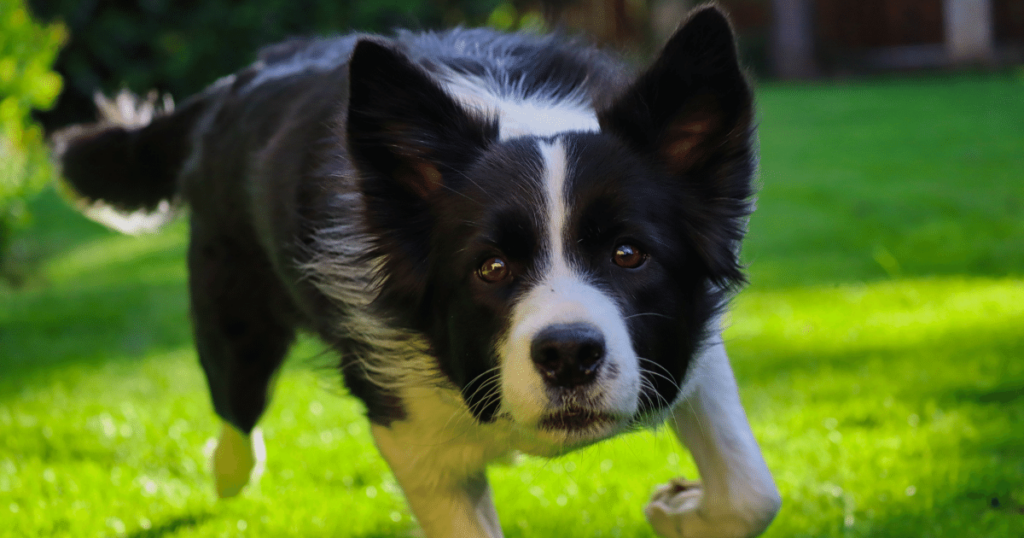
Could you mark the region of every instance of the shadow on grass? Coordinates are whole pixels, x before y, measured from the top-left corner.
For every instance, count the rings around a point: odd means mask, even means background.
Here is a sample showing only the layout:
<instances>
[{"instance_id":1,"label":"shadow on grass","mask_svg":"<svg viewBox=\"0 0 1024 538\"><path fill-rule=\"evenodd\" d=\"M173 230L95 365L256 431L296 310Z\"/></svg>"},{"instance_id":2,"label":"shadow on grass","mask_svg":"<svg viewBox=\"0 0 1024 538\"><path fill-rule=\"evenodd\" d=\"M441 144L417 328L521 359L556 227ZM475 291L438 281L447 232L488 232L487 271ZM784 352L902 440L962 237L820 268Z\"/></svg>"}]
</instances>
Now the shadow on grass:
<instances>
[{"instance_id":1,"label":"shadow on grass","mask_svg":"<svg viewBox=\"0 0 1024 538\"><path fill-rule=\"evenodd\" d=\"M1018 433L1004 432L1000 436L987 431L983 438L971 440L960 439L956 461L952 456L946 461L938 463L932 473L923 472L916 476L892 477L894 481L913 480L917 487L914 493L884 499L858 497L852 523L837 518L834 528L821 530L836 535L903 538L907 536L1017 538L1024 527L1024 495L1019 485L1024 478L1024 463L1004 446L1009 441L1015 446L1016 455L1024 446L1024 442ZM845 492L838 502L848 502L846 495L858 496L859 491Z\"/></svg>"},{"instance_id":2,"label":"shadow on grass","mask_svg":"<svg viewBox=\"0 0 1024 538\"><path fill-rule=\"evenodd\" d=\"M195 529L217 518L217 514L212 512L205 512L197 514L191 514L172 517L147 529L139 529L123 536L127 538L159 538L174 535L181 531ZM377 532L371 532L353 536L353 538L395 538L397 534L392 530ZM315 533L311 534L307 531L294 531L286 534L275 533L274 536L284 538L291 536L297 537L322 536L334 535L327 530L322 534ZM237 535L244 535L240 531Z\"/></svg>"},{"instance_id":3,"label":"shadow on grass","mask_svg":"<svg viewBox=\"0 0 1024 538\"><path fill-rule=\"evenodd\" d=\"M896 329L914 314L912 309L901 311L888 305L879 306L879 311L892 313L891 319L865 321L865 312L851 312L849 321L817 321L813 312L789 318L740 337L732 337L726 332L726 344L741 376L749 381L772 380L791 375L817 375L824 371L841 373L862 372L867 373L892 372L893 367L902 364L917 370L923 381L928 381L932 374L950 374L955 381L957 370L964 370L972 376L983 365L1005 369L1014 376L1002 380L1012 383L1002 392L985 393L990 389L977 387L967 389L962 395L1000 402L1021 401L1024 396L1016 386L1024 386L1024 370L1006 358L1024 356L1024 313L1015 307L989 315L971 314L957 320L954 313L941 312L947 305L930 305L921 322ZM800 308L782 304L781 310ZM914 388L936 387L927 383ZM937 320L928 318L935 315L943 316ZM849 308L840 303L836 308ZM907 385L912 379L902 379Z\"/></svg>"},{"instance_id":4,"label":"shadow on grass","mask_svg":"<svg viewBox=\"0 0 1024 538\"><path fill-rule=\"evenodd\" d=\"M971 401L982 404L1001 406L1017 406L1024 405L1024 380L1007 380L1006 382L994 387L962 387L948 392L944 396L954 401Z\"/></svg>"},{"instance_id":5,"label":"shadow on grass","mask_svg":"<svg viewBox=\"0 0 1024 538\"><path fill-rule=\"evenodd\" d=\"M35 225L16 236L16 244L35 265L36 275L18 290L0 288L0 369L4 372L0 385L21 385L38 374L71 365L102 365L116 358L132 359L151 353L191 346L184 267L185 240L181 228L156 236L141 238L121 236L85 219L50 190L42 194L31 206Z\"/></svg>"},{"instance_id":6,"label":"shadow on grass","mask_svg":"<svg viewBox=\"0 0 1024 538\"><path fill-rule=\"evenodd\" d=\"M39 372L73 364L104 363L115 357L131 359L155 352L175 349L192 345L184 286L177 284L151 284L125 283L120 285L22 295L7 305L8 313L0 330L0 365L8 382L17 377L27 377Z\"/></svg>"},{"instance_id":7,"label":"shadow on grass","mask_svg":"<svg viewBox=\"0 0 1024 538\"><path fill-rule=\"evenodd\" d=\"M17 287L37 281L39 268L46 260L67 250L96 239L108 236L112 233L101 225L88 220L80 214L60 197L53 188L47 188L29 204L30 226L14 230L9 247L0 266L0 282Z\"/></svg>"},{"instance_id":8,"label":"shadow on grass","mask_svg":"<svg viewBox=\"0 0 1024 538\"><path fill-rule=\"evenodd\" d=\"M127 538L157 538L170 535L182 530L195 528L212 519L213 515L209 513L202 513L200 514L193 514L174 517L159 524L153 526L148 529L140 529L131 533L127 534Z\"/></svg>"}]
</instances>

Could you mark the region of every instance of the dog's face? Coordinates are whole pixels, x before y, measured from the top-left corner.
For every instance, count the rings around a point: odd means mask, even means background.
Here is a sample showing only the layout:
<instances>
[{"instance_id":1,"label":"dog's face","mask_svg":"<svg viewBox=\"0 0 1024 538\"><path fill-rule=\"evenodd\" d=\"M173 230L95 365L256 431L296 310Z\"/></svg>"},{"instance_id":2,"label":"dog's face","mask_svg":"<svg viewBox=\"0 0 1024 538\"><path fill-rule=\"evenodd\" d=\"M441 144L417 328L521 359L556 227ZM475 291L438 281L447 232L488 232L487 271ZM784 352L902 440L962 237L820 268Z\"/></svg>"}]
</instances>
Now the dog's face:
<instances>
[{"instance_id":1,"label":"dog's face","mask_svg":"<svg viewBox=\"0 0 1024 538\"><path fill-rule=\"evenodd\" d=\"M589 122L577 103L549 117L572 117L566 130L542 119L532 131L506 110L476 110L397 52L372 41L358 44L351 64L347 143L362 182L367 222L376 242L374 254L383 262L380 306L401 323L425 335L445 375L460 389L465 403L479 421L507 420L549 446L569 448L601 439L629 427L660 419L683 389L690 364L722 299L719 290L742 280L735 254L749 209L753 168L751 94L737 63L732 31L720 18L693 19L671 39L656 62L604 110L591 111ZM559 104L548 101L532 105L556 110Z\"/></svg>"}]
</instances>

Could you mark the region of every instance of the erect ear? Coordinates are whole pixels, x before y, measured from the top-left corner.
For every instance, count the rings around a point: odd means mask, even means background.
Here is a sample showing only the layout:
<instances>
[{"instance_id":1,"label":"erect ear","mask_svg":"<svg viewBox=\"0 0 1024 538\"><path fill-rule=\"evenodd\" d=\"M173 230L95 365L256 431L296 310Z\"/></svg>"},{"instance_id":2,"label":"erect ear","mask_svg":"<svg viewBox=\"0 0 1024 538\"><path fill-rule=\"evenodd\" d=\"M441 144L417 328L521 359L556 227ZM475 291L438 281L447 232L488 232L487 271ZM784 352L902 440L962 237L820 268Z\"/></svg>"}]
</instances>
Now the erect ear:
<instances>
[{"instance_id":1,"label":"erect ear","mask_svg":"<svg viewBox=\"0 0 1024 538\"><path fill-rule=\"evenodd\" d=\"M386 183L372 186L371 190L397 188L415 197L426 198L443 184L444 177L469 165L496 136L496 126L472 117L452 100L420 67L416 66L403 54L378 40L365 39L356 44L350 63L350 87L346 132L349 149L355 164L365 178Z\"/></svg>"},{"instance_id":2,"label":"erect ear","mask_svg":"<svg viewBox=\"0 0 1024 538\"><path fill-rule=\"evenodd\" d=\"M746 217L751 210L752 178L755 165L753 142L753 102L752 93L738 62L734 35L726 16L715 7L698 9L670 39L657 59L618 100L598 115L603 130L617 136L642 154L650 156L681 182L697 201L687 219L695 246L706 263L713 281L722 285L741 282L743 278L737 258L738 242L744 234Z\"/></svg>"},{"instance_id":3,"label":"erect ear","mask_svg":"<svg viewBox=\"0 0 1024 538\"><path fill-rule=\"evenodd\" d=\"M367 222L374 238L373 250L366 255L386 260L380 272L383 279L378 303L398 320L411 326L420 318L415 315L424 298L435 206L444 185L450 187L497 136L497 124L472 117L463 109L423 70L392 45L382 40L365 39L356 44L349 66L349 97L345 130L346 141L352 163L359 173L359 187L364 196Z\"/></svg>"},{"instance_id":4,"label":"erect ear","mask_svg":"<svg viewBox=\"0 0 1024 538\"><path fill-rule=\"evenodd\" d=\"M717 157L727 155L736 146L749 145L752 116L752 98L750 89L739 66L733 32L725 15L713 6L695 11L667 43L653 65L635 81L631 88L610 107L598 115L603 129L617 134L640 150L656 152L669 171L677 174L707 165Z\"/></svg>"}]
</instances>

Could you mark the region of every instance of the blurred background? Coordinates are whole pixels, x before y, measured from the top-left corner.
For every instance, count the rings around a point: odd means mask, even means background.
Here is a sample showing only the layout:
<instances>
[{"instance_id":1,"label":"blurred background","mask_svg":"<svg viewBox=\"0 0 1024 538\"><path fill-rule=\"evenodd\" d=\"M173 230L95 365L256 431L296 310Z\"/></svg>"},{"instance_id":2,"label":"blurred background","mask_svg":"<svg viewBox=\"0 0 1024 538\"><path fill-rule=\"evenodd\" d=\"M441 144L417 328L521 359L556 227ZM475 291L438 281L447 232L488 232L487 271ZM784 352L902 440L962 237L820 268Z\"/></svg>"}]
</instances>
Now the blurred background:
<instances>
[{"instance_id":1,"label":"blurred background","mask_svg":"<svg viewBox=\"0 0 1024 538\"><path fill-rule=\"evenodd\" d=\"M599 44L618 50L636 62L647 57L663 42L690 8L699 3L693 0L378 0L372 2L307 0L2 0L4 45L0 83L8 96L4 136L27 161L16 170L10 164L5 170L5 206L29 192L26 183L38 185L39 153L28 146L38 145L35 122L48 132L56 127L94 119L93 94L98 90L111 94L124 87L141 94L153 89L179 98L194 93L212 81L251 62L259 47L295 35L344 33L353 30L385 32L397 27L431 29L460 25L488 25L506 30L561 30L584 33ZM761 79L831 79L883 73L899 73L962 68L1000 68L1024 61L1024 0L722 0L718 3L729 11L738 32L744 63ZM17 209L7 208L0 227L10 229Z\"/></svg>"},{"instance_id":2,"label":"blurred background","mask_svg":"<svg viewBox=\"0 0 1024 538\"><path fill-rule=\"evenodd\" d=\"M1024 0L720 0L738 31L742 59L755 79L760 119L761 189L743 253L752 284L735 299L725 335L751 423L782 491L785 506L767 537L1020 537L1024 528L1024 36ZM261 484L233 503L214 504L201 447L217 428L190 341L185 275L186 218L147 238L120 236L82 218L57 191L45 136L61 126L95 119L93 92L169 93L179 100L254 60L257 48L291 36L486 25L505 30L578 32L639 66L651 57L696 1L677 0L0 0L0 536L408 536L414 527L399 491L374 449L358 404L340 392L318 343L303 338L279 383L276 398L263 423L270 448L270 470ZM497 501L507 536L652 536L640 509L655 484L697 471L669 434L661 432L633 434L557 460L523 460L491 471Z\"/></svg>"},{"instance_id":3,"label":"blurred background","mask_svg":"<svg viewBox=\"0 0 1024 538\"><path fill-rule=\"evenodd\" d=\"M32 15L42 21L63 24L69 34L53 66L67 86L51 110L35 114L47 128L92 118L92 93L100 88L109 93L125 86L139 93L153 89L179 96L191 95L218 77L248 64L259 47L295 35L343 33L352 30L386 32L395 27L433 29L457 25L488 25L504 29L560 29L584 33L601 44L632 54L636 60L647 56L665 40L696 1L688 0L388 0L368 2L309 0L185 0L27 0ZM745 63L760 77L834 77L906 70L1007 65L1024 61L1024 1L1012 0L723 0L718 3L728 10L739 34Z\"/></svg>"},{"instance_id":4,"label":"blurred background","mask_svg":"<svg viewBox=\"0 0 1024 538\"><path fill-rule=\"evenodd\" d=\"M98 90L111 94L124 87L141 94L153 89L182 98L252 61L259 47L296 35L333 34L355 30L385 33L394 28L434 29L458 25L488 25L505 30L541 31L555 29L584 34L601 45L621 51L635 62L647 57L670 35L687 11L699 3L693 0L384 0L369 2L310 0L3 0L5 41L3 81L7 86L19 80L28 81L4 92L20 95L17 114L8 110L9 125L18 114L27 122L26 112L47 131L67 124L93 120L93 94ZM962 68L996 68L1024 62L1024 0L722 0L717 2L731 13L745 63L760 79L810 79ZM8 124L8 141L21 138Z\"/></svg>"}]
</instances>

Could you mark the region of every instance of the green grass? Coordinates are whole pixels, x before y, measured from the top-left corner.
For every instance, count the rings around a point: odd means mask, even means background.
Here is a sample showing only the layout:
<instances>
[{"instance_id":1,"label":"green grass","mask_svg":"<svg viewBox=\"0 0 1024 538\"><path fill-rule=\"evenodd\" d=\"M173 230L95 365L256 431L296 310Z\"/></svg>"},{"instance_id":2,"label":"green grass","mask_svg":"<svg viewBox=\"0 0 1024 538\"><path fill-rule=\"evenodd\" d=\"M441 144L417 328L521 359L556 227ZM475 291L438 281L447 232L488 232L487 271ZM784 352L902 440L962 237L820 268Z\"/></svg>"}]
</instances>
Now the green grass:
<instances>
[{"instance_id":1,"label":"green grass","mask_svg":"<svg viewBox=\"0 0 1024 538\"><path fill-rule=\"evenodd\" d=\"M736 299L726 335L748 413L785 502L767 537L1018 537L1024 527L1024 85L1008 76L964 77L820 85L766 85L760 89L763 188L745 252L753 284ZM303 339L286 368L264 425L269 451L268 471L259 485L231 502L215 502L202 448L217 427L189 337L183 256L187 231L180 221L160 235L141 239L114 235L84 221L49 193L35 203L36 225L16 238L15 260L38 269L21 289L0 288L0 536L409 536L415 528L394 481L372 445L358 402L341 394L316 341ZM640 511L653 485L679 474L696 475L691 460L663 430L626 436L556 460L526 459L492 468L490 473L504 529L512 537L652 536Z\"/></svg>"}]
</instances>

